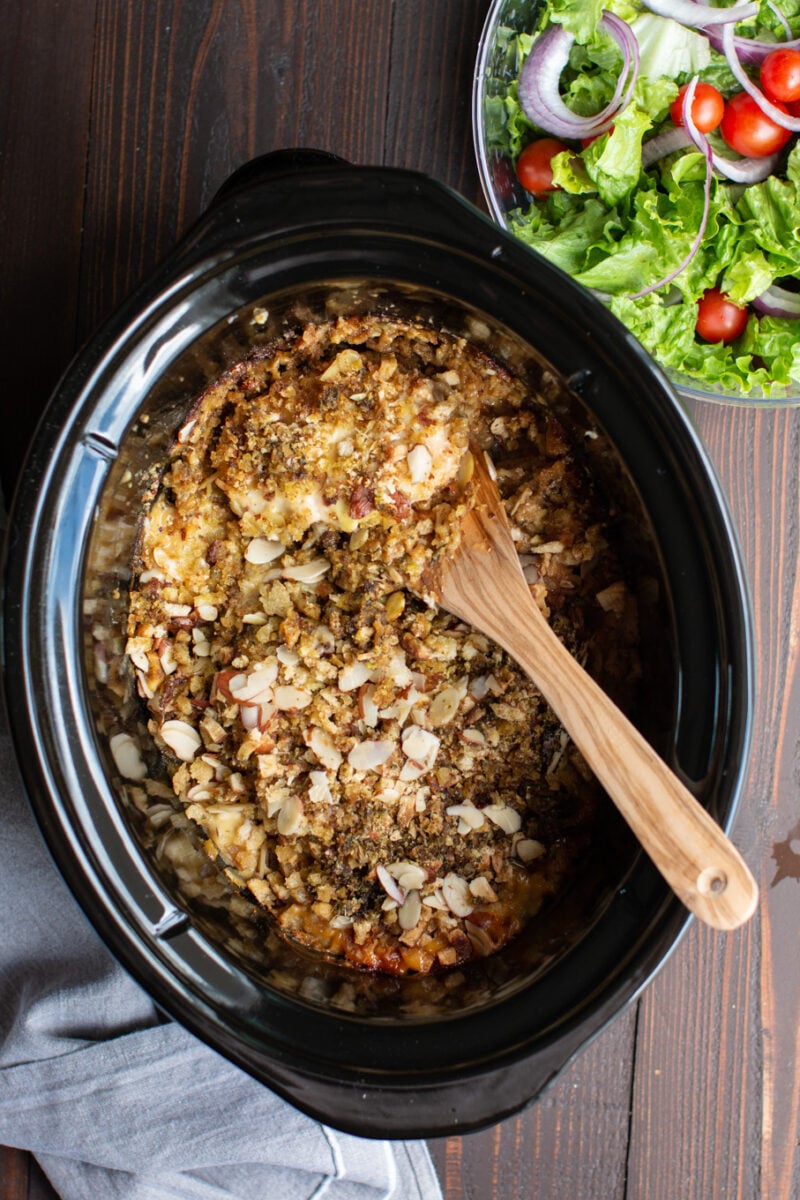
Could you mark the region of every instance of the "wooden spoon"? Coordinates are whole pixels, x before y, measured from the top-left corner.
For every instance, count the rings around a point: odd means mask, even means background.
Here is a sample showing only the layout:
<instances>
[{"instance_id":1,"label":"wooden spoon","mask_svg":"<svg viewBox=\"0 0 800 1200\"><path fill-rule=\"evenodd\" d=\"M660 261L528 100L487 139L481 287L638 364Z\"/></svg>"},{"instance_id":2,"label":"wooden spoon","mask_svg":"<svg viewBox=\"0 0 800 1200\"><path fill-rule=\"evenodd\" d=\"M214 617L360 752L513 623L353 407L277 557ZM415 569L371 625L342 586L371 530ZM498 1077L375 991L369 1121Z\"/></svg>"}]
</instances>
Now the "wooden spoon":
<instances>
[{"instance_id":1,"label":"wooden spoon","mask_svg":"<svg viewBox=\"0 0 800 1200\"><path fill-rule=\"evenodd\" d=\"M651 746L563 645L532 598L513 543L507 517L484 454L474 448L476 503L464 519L459 549L422 574L421 593L490 637L514 658L540 690L660 872L684 904L699 918L716 929L733 929L748 920L757 905L759 888L739 853L705 809L658 756Z\"/></svg>"}]
</instances>

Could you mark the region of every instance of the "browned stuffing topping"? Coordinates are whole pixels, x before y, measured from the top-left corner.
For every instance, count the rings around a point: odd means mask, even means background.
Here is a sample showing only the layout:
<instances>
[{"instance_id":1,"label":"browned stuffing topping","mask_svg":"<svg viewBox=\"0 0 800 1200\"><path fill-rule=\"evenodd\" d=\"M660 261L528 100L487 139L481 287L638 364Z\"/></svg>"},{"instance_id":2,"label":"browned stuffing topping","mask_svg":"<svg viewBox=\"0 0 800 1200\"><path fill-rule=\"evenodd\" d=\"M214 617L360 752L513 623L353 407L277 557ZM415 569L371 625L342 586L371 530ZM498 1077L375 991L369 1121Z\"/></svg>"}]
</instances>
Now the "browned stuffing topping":
<instances>
[{"instance_id":1,"label":"browned stuffing topping","mask_svg":"<svg viewBox=\"0 0 800 1200\"><path fill-rule=\"evenodd\" d=\"M573 874L599 808L598 791L585 765L538 692L511 660L482 634L418 598L408 587L432 556L447 553L456 542L460 515L470 500L471 438L491 453L532 594L575 654L630 673L636 637L636 606L606 540L606 515L567 432L506 369L469 342L432 328L374 316L314 324L236 366L202 394L183 428L143 524L129 611L127 652L150 713L149 730L167 760L175 795L204 833L207 854L264 907L287 937L360 967L392 973L427 972L491 953L506 943ZM114 747L118 760L131 749L123 734Z\"/></svg>"}]
</instances>

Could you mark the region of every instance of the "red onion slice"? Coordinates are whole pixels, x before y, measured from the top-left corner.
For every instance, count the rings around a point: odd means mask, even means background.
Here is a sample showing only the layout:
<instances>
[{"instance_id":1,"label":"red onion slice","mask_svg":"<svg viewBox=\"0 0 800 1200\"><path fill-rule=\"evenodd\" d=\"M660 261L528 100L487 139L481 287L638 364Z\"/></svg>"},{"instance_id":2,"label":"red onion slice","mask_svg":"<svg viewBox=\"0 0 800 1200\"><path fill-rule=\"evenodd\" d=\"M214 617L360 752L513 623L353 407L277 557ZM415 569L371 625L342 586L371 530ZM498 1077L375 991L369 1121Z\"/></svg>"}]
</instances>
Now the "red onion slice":
<instances>
[{"instance_id":1,"label":"red onion slice","mask_svg":"<svg viewBox=\"0 0 800 1200\"><path fill-rule=\"evenodd\" d=\"M676 151L687 147L693 144L691 138L682 126L669 126L660 133L642 144L642 165L645 170L664 157Z\"/></svg>"},{"instance_id":2,"label":"red onion slice","mask_svg":"<svg viewBox=\"0 0 800 1200\"><path fill-rule=\"evenodd\" d=\"M768 2L768 5L780 20L786 32L786 40L779 42L747 38L734 34L733 40L740 62L754 66L759 65L768 54L778 48L787 48L800 49L800 38L792 38L790 26L776 5ZM703 28L710 44L718 53L724 53L723 43L721 32L715 27ZM699 4L708 5L708 0L698 0Z\"/></svg>"},{"instance_id":3,"label":"red onion slice","mask_svg":"<svg viewBox=\"0 0 800 1200\"><path fill-rule=\"evenodd\" d=\"M704 137L705 147L699 147L705 156L706 168L703 209L699 229L687 255L677 268L654 284L630 296L630 299L637 299L659 289L676 278L691 262L695 256L705 235L710 205L710 193L712 173L712 151L708 140ZM692 120L691 109L698 81L698 77L694 77L684 93L682 108L684 127L694 142L696 134L700 136Z\"/></svg>"},{"instance_id":4,"label":"red onion slice","mask_svg":"<svg viewBox=\"0 0 800 1200\"><path fill-rule=\"evenodd\" d=\"M657 15L672 19L684 25L705 27L710 25L734 23L750 19L757 15L758 3L739 4L729 8L715 8L707 6L696 0L643 0L644 6Z\"/></svg>"},{"instance_id":5,"label":"red onion slice","mask_svg":"<svg viewBox=\"0 0 800 1200\"><path fill-rule=\"evenodd\" d=\"M623 56L623 67L610 103L600 112L590 117L581 117L566 106L561 98L559 90L560 76L568 60L575 37L558 25L551 25L537 39L521 70L518 87L519 101L527 116L542 129L555 136L578 139L607 131L618 111L629 103L639 72L639 50L635 35L628 24L611 13L604 13L599 24L618 44Z\"/></svg>"},{"instance_id":6,"label":"red onion slice","mask_svg":"<svg viewBox=\"0 0 800 1200\"><path fill-rule=\"evenodd\" d=\"M767 6L782 26L786 42L792 41L792 32L788 21L784 14L772 0L767 0Z\"/></svg>"},{"instance_id":7,"label":"red onion slice","mask_svg":"<svg viewBox=\"0 0 800 1200\"><path fill-rule=\"evenodd\" d=\"M743 68L738 56L735 44L732 26L726 26L722 31L722 41L723 51L732 72L744 90L748 92L759 106L764 114L777 124L788 130L795 132L800 131L800 117L794 117L778 108L772 103L749 77Z\"/></svg>"},{"instance_id":8,"label":"red onion slice","mask_svg":"<svg viewBox=\"0 0 800 1200\"><path fill-rule=\"evenodd\" d=\"M752 306L767 315L796 319L800 318L800 294L788 290L774 284L763 293L752 301Z\"/></svg>"}]
</instances>

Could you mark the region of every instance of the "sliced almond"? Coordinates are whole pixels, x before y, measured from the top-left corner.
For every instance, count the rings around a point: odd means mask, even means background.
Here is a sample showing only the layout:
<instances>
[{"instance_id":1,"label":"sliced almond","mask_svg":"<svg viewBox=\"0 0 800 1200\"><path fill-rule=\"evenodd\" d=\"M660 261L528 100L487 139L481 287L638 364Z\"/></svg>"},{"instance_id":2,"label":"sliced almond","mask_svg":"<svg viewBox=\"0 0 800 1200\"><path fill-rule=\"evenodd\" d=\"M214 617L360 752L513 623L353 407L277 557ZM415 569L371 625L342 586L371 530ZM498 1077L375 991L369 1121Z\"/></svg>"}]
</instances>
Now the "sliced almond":
<instances>
[{"instance_id":1,"label":"sliced almond","mask_svg":"<svg viewBox=\"0 0 800 1200\"><path fill-rule=\"evenodd\" d=\"M456 917L466 917L473 911L474 905L467 881L457 874L451 872L444 878L442 886L442 897L450 910Z\"/></svg>"},{"instance_id":2,"label":"sliced almond","mask_svg":"<svg viewBox=\"0 0 800 1200\"><path fill-rule=\"evenodd\" d=\"M448 724L453 720L467 692L467 681L466 677L455 685L444 688L436 694L428 709L428 718L431 725L435 728Z\"/></svg>"},{"instance_id":3,"label":"sliced almond","mask_svg":"<svg viewBox=\"0 0 800 1200\"><path fill-rule=\"evenodd\" d=\"M371 669L363 662L357 661L347 665L339 672L338 681L339 689L344 692L348 692L360 687L370 679Z\"/></svg>"},{"instance_id":4,"label":"sliced almond","mask_svg":"<svg viewBox=\"0 0 800 1200\"><path fill-rule=\"evenodd\" d=\"M282 711L296 711L307 707L313 699L312 693L305 689L287 685L274 688L274 702L277 708Z\"/></svg>"},{"instance_id":5,"label":"sliced almond","mask_svg":"<svg viewBox=\"0 0 800 1200\"><path fill-rule=\"evenodd\" d=\"M528 863L541 857L547 852L545 847L539 840L527 838L521 838L515 845L513 849L522 862Z\"/></svg>"},{"instance_id":6,"label":"sliced almond","mask_svg":"<svg viewBox=\"0 0 800 1200\"><path fill-rule=\"evenodd\" d=\"M311 771L309 774L309 785L308 798L313 803L332 803L333 797L330 788L329 778L326 771Z\"/></svg>"},{"instance_id":7,"label":"sliced almond","mask_svg":"<svg viewBox=\"0 0 800 1200\"><path fill-rule=\"evenodd\" d=\"M294 649L284 645L277 647L276 655L280 663L285 666L292 667L297 665L301 662L299 653Z\"/></svg>"},{"instance_id":8,"label":"sliced almond","mask_svg":"<svg viewBox=\"0 0 800 1200\"><path fill-rule=\"evenodd\" d=\"M415 928L419 921L422 911L422 906L419 891L412 889L407 895L398 912L398 923L403 930L409 930Z\"/></svg>"},{"instance_id":9,"label":"sliced almond","mask_svg":"<svg viewBox=\"0 0 800 1200\"><path fill-rule=\"evenodd\" d=\"M348 761L353 770L360 771L377 770L390 758L395 748L395 743L388 740L368 740L357 743L348 754Z\"/></svg>"},{"instance_id":10,"label":"sliced almond","mask_svg":"<svg viewBox=\"0 0 800 1200\"><path fill-rule=\"evenodd\" d=\"M228 684L228 692L237 703L266 702L272 699L272 685L277 678L278 668L276 663L272 662L261 666L246 674L242 673L231 678Z\"/></svg>"},{"instance_id":11,"label":"sliced almond","mask_svg":"<svg viewBox=\"0 0 800 1200\"><path fill-rule=\"evenodd\" d=\"M304 819L304 812L301 798L296 794L291 794L281 806L277 821L278 833L287 836L292 836L301 830Z\"/></svg>"},{"instance_id":12,"label":"sliced almond","mask_svg":"<svg viewBox=\"0 0 800 1200\"><path fill-rule=\"evenodd\" d=\"M109 743L110 749L117 769L124 778L134 781L139 781L147 776L147 768L143 760L138 744L130 734L124 732L111 736Z\"/></svg>"},{"instance_id":13,"label":"sliced almond","mask_svg":"<svg viewBox=\"0 0 800 1200\"><path fill-rule=\"evenodd\" d=\"M516 810L509 806L495 804L486 806L481 810L485 817L491 821L508 834L513 834L521 828L521 816Z\"/></svg>"},{"instance_id":14,"label":"sliced almond","mask_svg":"<svg viewBox=\"0 0 800 1200\"><path fill-rule=\"evenodd\" d=\"M323 767L335 772L341 764L342 756L336 746L330 733L314 725L306 738L306 742Z\"/></svg>"},{"instance_id":15,"label":"sliced almond","mask_svg":"<svg viewBox=\"0 0 800 1200\"><path fill-rule=\"evenodd\" d=\"M400 885L393 875L385 865L379 864L376 869L376 874L379 882L387 895L399 905L403 904L406 898L406 891Z\"/></svg>"},{"instance_id":16,"label":"sliced almond","mask_svg":"<svg viewBox=\"0 0 800 1200\"><path fill-rule=\"evenodd\" d=\"M316 558L307 563L283 568L281 574L283 578L307 584L318 582L330 569L331 563L326 558Z\"/></svg>"},{"instance_id":17,"label":"sliced almond","mask_svg":"<svg viewBox=\"0 0 800 1200\"><path fill-rule=\"evenodd\" d=\"M404 861L389 864L387 869L394 877L405 891L422 889L427 880L427 872L416 863Z\"/></svg>"},{"instance_id":18,"label":"sliced almond","mask_svg":"<svg viewBox=\"0 0 800 1200\"><path fill-rule=\"evenodd\" d=\"M189 762L193 760L202 743L201 737L193 727L186 722L178 719L172 719L165 722L160 729L162 739L175 755L183 761Z\"/></svg>"},{"instance_id":19,"label":"sliced almond","mask_svg":"<svg viewBox=\"0 0 800 1200\"><path fill-rule=\"evenodd\" d=\"M364 683L359 690L358 702L359 714L365 725L371 728L376 726L379 718L379 712L374 700L374 696L376 688L373 683Z\"/></svg>"},{"instance_id":20,"label":"sliced almond","mask_svg":"<svg viewBox=\"0 0 800 1200\"><path fill-rule=\"evenodd\" d=\"M403 730L401 737L402 748L405 755L424 770L430 770L435 762L441 743L439 737L427 730L423 729L416 725L412 725Z\"/></svg>"},{"instance_id":21,"label":"sliced almond","mask_svg":"<svg viewBox=\"0 0 800 1200\"><path fill-rule=\"evenodd\" d=\"M496 902L498 898L485 876L479 876L469 882L469 888L470 892L476 899L490 903Z\"/></svg>"},{"instance_id":22,"label":"sliced almond","mask_svg":"<svg viewBox=\"0 0 800 1200\"><path fill-rule=\"evenodd\" d=\"M284 553L286 548L279 540L256 537L251 540L246 548L244 556L247 561L255 565L263 565L274 561Z\"/></svg>"},{"instance_id":23,"label":"sliced almond","mask_svg":"<svg viewBox=\"0 0 800 1200\"><path fill-rule=\"evenodd\" d=\"M465 824L469 830L476 830L482 828L485 823L484 812L471 804L461 804L447 807L446 811L447 815L457 818Z\"/></svg>"},{"instance_id":24,"label":"sliced almond","mask_svg":"<svg viewBox=\"0 0 800 1200\"><path fill-rule=\"evenodd\" d=\"M421 483L428 479L432 470L433 460L429 449L424 444L417 444L408 452L407 463L412 483L416 484Z\"/></svg>"}]
</instances>

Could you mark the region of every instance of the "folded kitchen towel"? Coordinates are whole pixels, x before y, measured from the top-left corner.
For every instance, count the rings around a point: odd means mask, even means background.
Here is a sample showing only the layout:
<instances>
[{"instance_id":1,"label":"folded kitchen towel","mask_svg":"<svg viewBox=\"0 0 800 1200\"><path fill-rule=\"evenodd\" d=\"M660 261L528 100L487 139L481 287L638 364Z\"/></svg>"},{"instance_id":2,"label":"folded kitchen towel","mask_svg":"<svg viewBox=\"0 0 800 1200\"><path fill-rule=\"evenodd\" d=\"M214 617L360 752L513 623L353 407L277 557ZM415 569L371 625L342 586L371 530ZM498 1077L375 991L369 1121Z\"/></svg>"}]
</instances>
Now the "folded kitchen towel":
<instances>
[{"instance_id":1,"label":"folded kitchen towel","mask_svg":"<svg viewBox=\"0 0 800 1200\"><path fill-rule=\"evenodd\" d=\"M425 1143L377 1141L345 1135L305 1116L166 1018L108 952L72 898L53 865L25 798L12 750L4 711L0 710L0 753L2 853L0 868L0 1144L32 1150L62 1200L350 1200L434 1200L442 1195Z\"/></svg>"}]
</instances>

